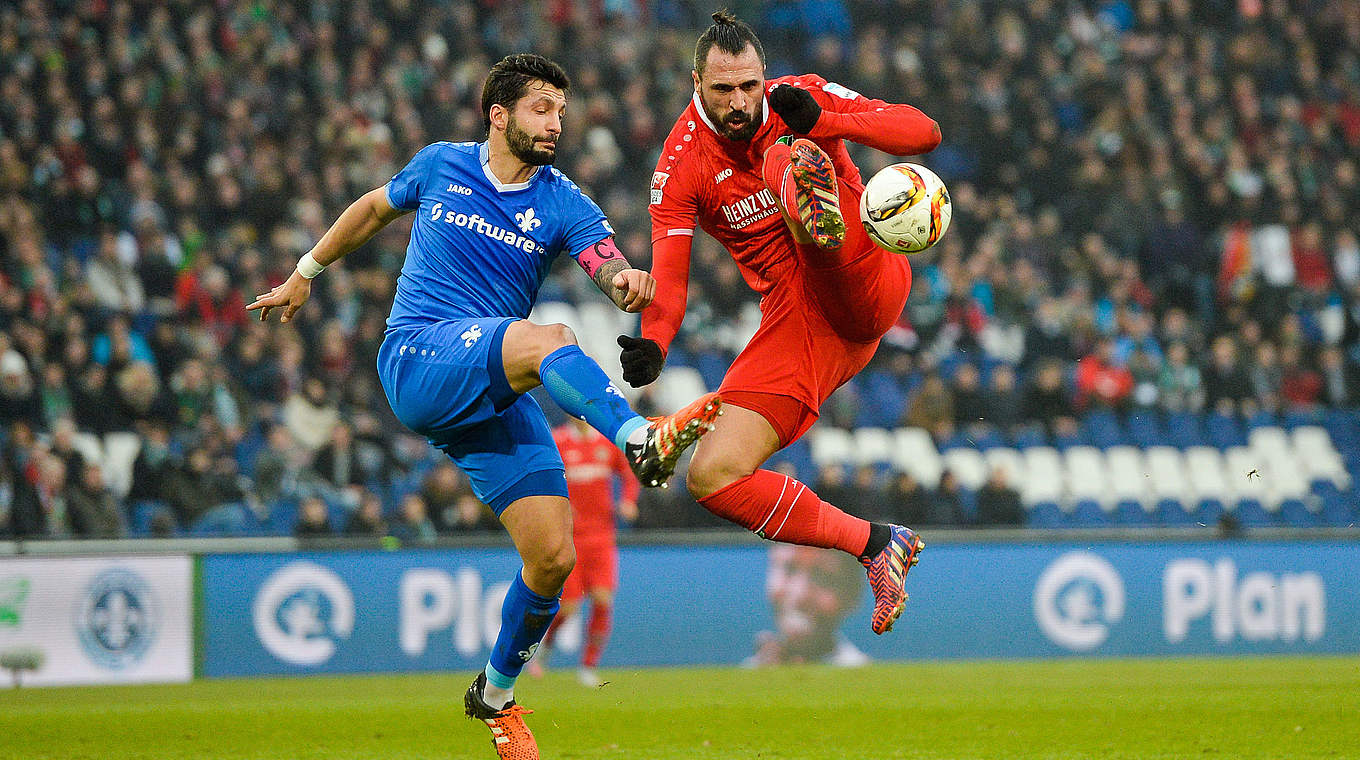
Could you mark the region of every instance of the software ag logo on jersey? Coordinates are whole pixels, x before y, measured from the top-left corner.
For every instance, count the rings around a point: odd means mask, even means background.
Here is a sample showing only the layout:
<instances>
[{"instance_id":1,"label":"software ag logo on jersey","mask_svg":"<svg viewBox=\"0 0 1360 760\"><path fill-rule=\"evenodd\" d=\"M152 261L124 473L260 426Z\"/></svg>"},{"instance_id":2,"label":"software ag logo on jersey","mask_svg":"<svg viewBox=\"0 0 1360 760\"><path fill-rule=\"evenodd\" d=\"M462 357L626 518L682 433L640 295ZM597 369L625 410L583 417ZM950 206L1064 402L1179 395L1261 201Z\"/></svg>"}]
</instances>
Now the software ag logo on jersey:
<instances>
[{"instance_id":1,"label":"software ag logo on jersey","mask_svg":"<svg viewBox=\"0 0 1360 760\"><path fill-rule=\"evenodd\" d=\"M253 619L256 634L264 648L278 659L294 665L320 665L335 655L338 640L346 639L352 633L355 621L355 605L351 590L339 576L330 569L308 562L293 562L279 569L264 582L254 600Z\"/></svg>"},{"instance_id":2,"label":"software ag logo on jersey","mask_svg":"<svg viewBox=\"0 0 1360 760\"><path fill-rule=\"evenodd\" d=\"M1111 626L1123 618L1125 607L1125 587L1120 575L1111 564L1100 556L1087 552L1071 552L1057 559L1044 571L1037 581L1033 598L1034 614L1040 628L1049 640L1071 651L1082 652L1093 650L1107 640Z\"/></svg>"}]
</instances>

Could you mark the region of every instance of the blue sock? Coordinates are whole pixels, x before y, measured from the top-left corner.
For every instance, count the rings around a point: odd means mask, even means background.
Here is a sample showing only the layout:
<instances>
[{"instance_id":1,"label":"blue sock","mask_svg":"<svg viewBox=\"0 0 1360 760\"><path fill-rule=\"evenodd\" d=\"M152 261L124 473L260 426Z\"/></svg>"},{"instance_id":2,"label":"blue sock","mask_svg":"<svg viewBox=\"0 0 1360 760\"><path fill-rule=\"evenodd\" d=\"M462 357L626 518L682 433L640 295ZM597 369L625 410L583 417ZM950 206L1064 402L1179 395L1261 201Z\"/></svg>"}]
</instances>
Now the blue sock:
<instances>
[{"instance_id":1,"label":"blue sock","mask_svg":"<svg viewBox=\"0 0 1360 760\"><path fill-rule=\"evenodd\" d=\"M488 682L501 689L511 689L525 664L532 656L536 645L540 642L560 607L560 593L553 597L544 597L530 590L524 582L520 571L516 576L507 593L502 609L502 624L485 671Z\"/></svg>"},{"instance_id":2,"label":"blue sock","mask_svg":"<svg viewBox=\"0 0 1360 760\"><path fill-rule=\"evenodd\" d=\"M648 422L631 408L623 395L594 360L589 357L576 345L568 345L554 351L542 360L539 373L543 386L556 403L567 413L586 421L622 449L629 436L636 430L647 426Z\"/></svg>"}]
</instances>

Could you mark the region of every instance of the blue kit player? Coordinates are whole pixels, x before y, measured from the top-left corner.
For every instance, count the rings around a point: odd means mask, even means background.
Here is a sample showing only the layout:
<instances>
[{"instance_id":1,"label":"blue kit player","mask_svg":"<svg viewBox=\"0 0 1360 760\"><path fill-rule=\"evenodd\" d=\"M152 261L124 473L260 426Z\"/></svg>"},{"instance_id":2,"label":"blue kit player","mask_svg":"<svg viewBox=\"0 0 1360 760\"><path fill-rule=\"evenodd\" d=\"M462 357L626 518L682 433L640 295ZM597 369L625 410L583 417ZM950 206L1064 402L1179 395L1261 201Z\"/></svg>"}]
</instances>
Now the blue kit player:
<instances>
[{"instance_id":1,"label":"blue kit player","mask_svg":"<svg viewBox=\"0 0 1360 760\"><path fill-rule=\"evenodd\" d=\"M565 412L584 419L622 449L643 485L664 485L681 452L711 427L721 403L706 396L677 413L650 421L636 414L602 369L581 351L567 326L534 324L526 319L554 258L565 250L620 309L637 313L654 299L655 283L649 273L630 267L615 245L612 229L598 206L552 165L570 83L560 65L535 54L508 55L491 69L481 97L488 137L485 143L435 143L424 148L384 186L368 192L346 209L285 282L247 306L265 318L276 308L287 323L310 296L311 279L404 213L416 214L377 366L390 405L400 420L444 452L467 473L477 497L493 509L513 539L524 565L505 598L500 632L488 664L465 695L467 713L489 725L500 758L538 758L537 746L512 695L514 683L558 610L561 591L575 561L565 470L542 410L526 392L540 384Z\"/></svg>"}]
</instances>

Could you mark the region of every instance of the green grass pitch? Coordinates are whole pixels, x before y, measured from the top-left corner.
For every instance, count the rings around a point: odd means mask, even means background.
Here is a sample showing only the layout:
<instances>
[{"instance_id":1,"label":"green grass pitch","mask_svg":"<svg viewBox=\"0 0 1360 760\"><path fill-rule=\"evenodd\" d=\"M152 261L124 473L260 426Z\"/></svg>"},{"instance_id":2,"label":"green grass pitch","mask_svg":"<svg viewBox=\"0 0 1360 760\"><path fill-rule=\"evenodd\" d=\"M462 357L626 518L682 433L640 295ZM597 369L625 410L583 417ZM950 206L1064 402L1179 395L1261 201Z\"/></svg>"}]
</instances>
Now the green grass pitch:
<instances>
[{"instance_id":1,"label":"green grass pitch","mask_svg":"<svg viewBox=\"0 0 1360 760\"><path fill-rule=\"evenodd\" d=\"M579 687L568 670L540 680L522 679L517 696L537 713L529 718L544 758L734 759L1042 758L1360 758L1360 657L892 664L845 670L826 668L605 670L610 683L596 690ZM462 693L471 673L390 676L209 681L170 686L6 690L0 693L0 758L122 760L130 758L396 760L494 757L486 728L462 717Z\"/></svg>"}]
</instances>

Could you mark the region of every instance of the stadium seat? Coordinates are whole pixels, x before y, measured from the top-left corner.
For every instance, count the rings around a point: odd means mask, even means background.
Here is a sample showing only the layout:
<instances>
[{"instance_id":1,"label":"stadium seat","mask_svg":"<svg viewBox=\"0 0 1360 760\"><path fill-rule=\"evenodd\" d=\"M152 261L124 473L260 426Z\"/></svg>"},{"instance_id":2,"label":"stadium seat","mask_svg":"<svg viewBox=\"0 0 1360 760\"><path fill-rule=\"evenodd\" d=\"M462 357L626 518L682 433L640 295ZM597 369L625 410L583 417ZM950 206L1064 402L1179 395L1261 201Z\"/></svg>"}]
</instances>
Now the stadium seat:
<instances>
[{"instance_id":1,"label":"stadium seat","mask_svg":"<svg viewBox=\"0 0 1360 760\"><path fill-rule=\"evenodd\" d=\"M1159 521L1155 506L1151 510L1138 501L1122 500L1117 503L1113 515L1114 521L1121 526L1140 527L1156 525Z\"/></svg>"},{"instance_id":2,"label":"stadium seat","mask_svg":"<svg viewBox=\"0 0 1360 760\"><path fill-rule=\"evenodd\" d=\"M1083 440L1087 444L1103 449L1126 443L1126 437L1117 417L1114 412L1107 410L1095 410L1086 414L1080 425Z\"/></svg>"},{"instance_id":3,"label":"stadium seat","mask_svg":"<svg viewBox=\"0 0 1360 760\"><path fill-rule=\"evenodd\" d=\"M809 434L813 462L819 467L830 465L855 466L858 460L855 454L852 434L847 431L827 425L817 425Z\"/></svg>"},{"instance_id":4,"label":"stadium seat","mask_svg":"<svg viewBox=\"0 0 1360 760\"><path fill-rule=\"evenodd\" d=\"M1150 411L1142 411L1131 414L1128 418L1127 425L1130 442L1134 445L1146 448L1152 446L1166 443L1168 439L1166 432L1157 413Z\"/></svg>"},{"instance_id":5,"label":"stadium seat","mask_svg":"<svg viewBox=\"0 0 1360 760\"><path fill-rule=\"evenodd\" d=\"M1258 498L1243 498L1238 501L1232 512L1242 527L1246 528L1269 527L1277 525L1274 512L1268 511Z\"/></svg>"},{"instance_id":6,"label":"stadium seat","mask_svg":"<svg viewBox=\"0 0 1360 760\"><path fill-rule=\"evenodd\" d=\"M690 403L707 392L703 378L697 370L689 367L666 367L658 378L655 394L655 399L664 411L679 409Z\"/></svg>"},{"instance_id":7,"label":"stadium seat","mask_svg":"<svg viewBox=\"0 0 1360 760\"><path fill-rule=\"evenodd\" d=\"M1048 445L1047 437L1044 430L1039 425L1029 425L1016 429L1013 433L1013 440L1016 448L1021 449L1025 449L1033 447L1040 447Z\"/></svg>"},{"instance_id":8,"label":"stadium seat","mask_svg":"<svg viewBox=\"0 0 1360 760\"><path fill-rule=\"evenodd\" d=\"M1114 500L1117 504L1129 502L1137 504L1142 508L1147 508L1155 504L1150 487L1150 474L1142 450L1131 446L1114 446L1105 452L1110 480L1110 491Z\"/></svg>"},{"instance_id":9,"label":"stadium seat","mask_svg":"<svg viewBox=\"0 0 1360 760\"><path fill-rule=\"evenodd\" d=\"M1188 412L1178 412L1169 415L1167 421L1167 430L1171 444L1178 448L1185 449L1206 444L1199 415Z\"/></svg>"},{"instance_id":10,"label":"stadium seat","mask_svg":"<svg viewBox=\"0 0 1360 760\"><path fill-rule=\"evenodd\" d=\"M933 440L925 430L919 428L905 427L894 431L895 449L893 463L896 469L911 473L925 488L934 489L938 484L943 465Z\"/></svg>"},{"instance_id":11,"label":"stadium seat","mask_svg":"<svg viewBox=\"0 0 1360 760\"><path fill-rule=\"evenodd\" d=\"M1114 505L1107 466L1104 455L1099 449L1089 446L1074 446L1063 452L1065 480L1068 496L1076 501L1089 500L1099 502L1104 509L1113 509Z\"/></svg>"},{"instance_id":12,"label":"stadium seat","mask_svg":"<svg viewBox=\"0 0 1360 760\"><path fill-rule=\"evenodd\" d=\"M1159 499L1183 500L1193 493L1185 470L1182 453L1176 449L1166 446L1152 446L1145 451L1145 459L1148 476L1148 485L1151 496Z\"/></svg>"},{"instance_id":13,"label":"stadium seat","mask_svg":"<svg viewBox=\"0 0 1360 760\"><path fill-rule=\"evenodd\" d=\"M856 427L891 427L901 418L906 406L906 398L900 379L890 373L879 371L870 371L862 376L861 404L856 419Z\"/></svg>"},{"instance_id":14,"label":"stadium seat","mask_svg":"<svg viewBox=\"0 0 1360 760\"><path fill-rule=\"evenodd\" d=\"M1205 434L1209 444L1220 449L1247 445L1246 436L1240 421L1233 415L1210 413L1205 417Z\"/></svg>"},{"instance_id":15,"label":"stadium seat","mask_svg":"<svg viewBox=\"0 0 1360 760\"><path fill-rule=\"evenodd\" d=\"M1354 525L1357 521L1356 506L1356 500L1353 493L1333 490L1322 495L1322 505L1319 514L1319 522L1323 525L1331 527L1346 527Z\"/></svg>"},{"instance_id":16,"label":"stadium seat","mask_svg":"<svg viewBox=\"0 0 1360 760\"><path fill-rule=\"evenodd\" d=\"M1337 409L1328 409L1324 414L1323 425L1331 436L1337 448L1343 450L1360 444L1360 411Z\"/></svg>"},{"instance_id":17,"label":"stadium seat","mask_svg":"<svg viewBox=\"0 0 1360 760\"><path fill-rule=\"evenodd\" d=\"M1281 423L1277 416L1272 412L1262 409L1258 409L1249 415L1245 421L1246 428L1249 433L1259 428L1274 427L1278 427Z\"/></svg>"},{"instance_id":18,"label":"stadium seat","mask_svg":"<svg viewBox=\"0 0 1360 760\"><path fill-rule=\"evenodd\" d=\"M1282 503L1279 513L1279 517L1283 524L1289 527L1300 528L1314 527L1318 522L1318 515L1309 509L1306 503L1299 499L1289 499Z\"/></svg>"},{"instance_id":19,"label":"stadium seat","mask_svg":"<svg viewBox=\"0 0 1360 760\"><path fill-rule=\"evenodd\" d=\"M1025 491L1028 475L1023 454L1015 449L998 447L986 450L983 455L988 466L989 476L992 470L999 468L1006 473L1007 483L1013 488L1022 493Z\"/></svg>"},{"instance_id":20,"label":"stadium seat","mask_svg":"<svg viewBox=\"0 0 1360 760\"><path fill-rule=\"evenodd\" d=\"M1176 499L1163 499L1157 502L1155 511L1159 524L1172 527L1182 527L1196 524L1196 516L1193 509L1186 509L1186 503Z\"/></svg>"},{"instance_id":21,"label":"stadium seat","mask_svg":"<svg viewBox=\"0 0 1360 760\"><path fill-rule=\"evenodd\" d=\"M1204 446L1196 446L1185 451L1186 471L1194 498L1199 501L1213 500L1225 505L1235 500L1237 491L1233 484L1225 476L1225 465L1222 453L1215 448Z\"/></svg>"},{"instance_id":22,"label":"stadium seat","mask_svg":"<svg viewBox=\"0 0 1360 760\"><path fill-rule=\"evenodd\" d=\"M978 490L986 481L989 469L981 452L974 448L955 448L944 452L941 456L944 468L954 473L963 488L972 491Z\"/></svg>"},{"instance_id":23,"label":"stadium seat","mask_svg":"<svg viewBox=\"0 0 1360 760\"><path fill-rule=\"evenodd\" d=\"M152 524L157 514L163 513L171 517L169 525L174 526L175 522L169 506L162 502L156 501L139 501L132 504L130 510L131 518L128 525L129 535L134 538L148 537L152 535Z\"/></svg>"},{"instance_id":24,"label":"stadium seat","mask_svg":"<svg viewBox=\"0 0 1360 760\"><path fill-rule=\"evenodd\" d=\"M891 431L881 428L860 428L854 431L852 444L857 465L890 463L893 458L895 442Z\"/></svg>"},{"instance_id":25,"label":"stadium seat","mask_svg":"<svg viewBox=\"0 0 1360 760\"><path fill-rule=\"evenodd\" d=\"M1115 520L1113 510L1107 510L1097 499L1078 499L1070 515L1071 524L1075 527L1105 527L1111 525Z\"/></svg>"},{"instance_id":26,"label":"stadium seat","mask_svg":"<svg viewBox=\"0 0 1360 760\"><path fill-rule=\"evenodd\" d=\"M1066 527L1069 523L1069 515L1063 511L1056 501L1041 501L1030 506L1027 512L1027 525L1036 528L1055 528Z\"/></svg>"},{"instance_id":27,"label":"stadium seat","mask_svg":"<svg viewBox=\"0 0 1360 760\"><path fill-rule=\"evenodd\" d=\"M1343 490L1349 488L1352 481L1339 452L1334 447L1330 436L1325 428L1314 425L1307 425L1294 428L1291 434L1294 450L1297 456L1297 460L1304 468L1310 481L1327 480Z\"/></svg>"},{"instance_id":28,"label":"stadium seat","mask_svg":"<svg viewBox=\"0 0 1360 760\"><path fill-rule=\"evenodd\" d=\"M1287 494L1303 495L1307 488L1292 462L1292 458L1284 462L1270 459L1247 447L1237 446L1228 449L1224 455L1226 477L1237 482L1237 493L1240 498L1259 502L1266 511L1275 512Z\"/></svg>"},{"instance_id":29,"label":"stadium seat","mask_svg":"<svg viewBox=\"0 0 1360 760\"><path fill-rule=\"evenodd\" d=\"M1022 500L1025 504L1036 506L1043 502L1060 503L1065 497L1063 460L1058 451L1050 447L1032 447L1023 451L1026 474L1024 487L1021 491Z\"/></svg>"}]
</instances>

